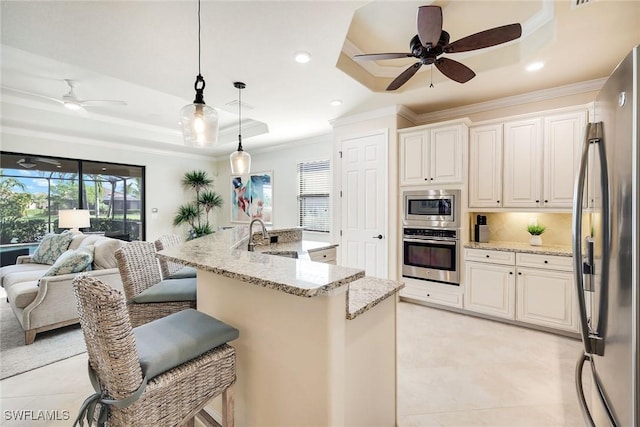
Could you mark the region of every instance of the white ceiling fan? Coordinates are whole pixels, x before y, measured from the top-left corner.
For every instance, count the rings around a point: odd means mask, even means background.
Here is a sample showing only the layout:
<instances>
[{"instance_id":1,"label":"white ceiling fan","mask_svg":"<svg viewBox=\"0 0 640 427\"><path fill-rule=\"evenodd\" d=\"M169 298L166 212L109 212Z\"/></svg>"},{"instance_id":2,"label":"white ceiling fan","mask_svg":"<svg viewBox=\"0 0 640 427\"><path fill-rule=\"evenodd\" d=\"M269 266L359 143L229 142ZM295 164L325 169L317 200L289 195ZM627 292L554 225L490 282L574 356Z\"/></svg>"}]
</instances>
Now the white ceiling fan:
<instances>
[{"instance_id":1,"label":"white ceiling fan","mask_svg":"<svg viewBox=\"0 0 640 427\"><path fill-rule=\"evenodd\" d=\"M51 164L56 166L60 166L60 162L56 160L37 157L26 157L19 159L16 163L20 166L26 169L30 169L36 167L38 162L46 163Z\"/></svg>"},{"instance_id":2,"label":"white ceiling fan","mask_svg":"<svg viewBox=\"0 0 640 427\"><path fill-rule=\"evenodd\" d=\"M46 96L13 88L5 88L14 92L21 93L49 100L63 105L70 110L82 110L86 107L120 106L126 106L127 102L120 100L85 100L78 98L74 90L77 84L72 80L68 79L64 79L69 88L69 92L63 95L61 99Z\"/></svg>"}]
</instances>

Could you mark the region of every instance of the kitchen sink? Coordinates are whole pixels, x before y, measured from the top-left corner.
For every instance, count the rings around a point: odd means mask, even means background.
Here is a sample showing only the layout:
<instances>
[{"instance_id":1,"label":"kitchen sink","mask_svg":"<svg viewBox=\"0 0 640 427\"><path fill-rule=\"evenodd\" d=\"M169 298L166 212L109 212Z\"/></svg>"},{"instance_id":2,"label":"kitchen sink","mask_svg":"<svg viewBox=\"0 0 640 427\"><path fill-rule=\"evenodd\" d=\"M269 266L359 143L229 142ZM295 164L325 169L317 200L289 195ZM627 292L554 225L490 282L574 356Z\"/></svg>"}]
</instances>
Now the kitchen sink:
<instances>
[{"instance_id":1,"label":"kitchen sink","mask_svg":"<svg viewBox=\"0 0 640 427\"><path fill-rule=\"evenodd\" d=\"M265 251L260 253L263 253L261 254L273 255L291 258L298 258L298 253L295 251Z\"/></svg>"}]
</instances>

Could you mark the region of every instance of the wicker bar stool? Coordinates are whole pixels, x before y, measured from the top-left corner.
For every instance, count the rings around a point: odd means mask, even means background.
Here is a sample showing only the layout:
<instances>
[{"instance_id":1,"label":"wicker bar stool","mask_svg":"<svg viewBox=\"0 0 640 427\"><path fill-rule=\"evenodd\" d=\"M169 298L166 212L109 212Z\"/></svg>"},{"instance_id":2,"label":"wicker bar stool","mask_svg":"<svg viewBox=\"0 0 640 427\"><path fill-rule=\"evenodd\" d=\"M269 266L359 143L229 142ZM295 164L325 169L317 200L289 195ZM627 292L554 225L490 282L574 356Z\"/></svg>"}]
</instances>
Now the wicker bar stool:
<instances>
[{"instance_id":1,"label":"wicker bar stool","mask_svg":"<svg viewBox=\"0 0 640 427\"><path fill-rule=\"evenodd\" d=\"M123 246L114 252L122 281L128 309L132 325L136 327L151 321L188 308L196 308L196 278L162 280L154 243L141 241L134 241Z\"/></svg>"},{"instance_id":2,"label":"wicker bar stool","mask_svg":"<svg viewBox=\"0 0 640 427\"><path fill-rule=\"evenodd\" d=\"M74 425L83 425L84 419L91 425L119 427L167 427L183 425L193 426L194 418L212 398L222 394L223 414L223 427L234 426L233 405L233 386L236 378L236 360L235 349L226 343L238 337L238 330L196 310L184 310L135 328L131 325L122 293L94 277L84 274L76 277L73 284L80 321L88 353L90 377L96 392L84 402Z\"/></svg>"},{"instance_id":3,"label":"wicker bar stool","mask_svg":"<svg viewBox=\"0 0 640 427\"><path fill-rule=\"evenodd\" d=\"M163 259L159 259L163 279L185 278L192 277L196 277L197 270L192 267L181 265L181 264ZM159 251L180 245L182 242L181 238L175 234L165 234L160 237L154 242L156 250Z\"/></svg>"}]
</instances>

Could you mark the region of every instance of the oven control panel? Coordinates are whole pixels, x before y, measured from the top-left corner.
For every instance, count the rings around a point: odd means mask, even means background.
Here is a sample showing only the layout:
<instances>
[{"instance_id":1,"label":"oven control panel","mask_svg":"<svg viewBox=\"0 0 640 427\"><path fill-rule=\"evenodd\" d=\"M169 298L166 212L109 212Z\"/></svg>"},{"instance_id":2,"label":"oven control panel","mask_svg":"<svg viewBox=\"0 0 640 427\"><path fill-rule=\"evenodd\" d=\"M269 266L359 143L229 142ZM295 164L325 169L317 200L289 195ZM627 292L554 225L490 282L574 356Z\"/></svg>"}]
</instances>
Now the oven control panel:
<instances>
[{"instance_id":1,"label":"oven control panel","mask_svg":"<svg viewBox=\"0 0 640 427\"><path fill-rule=\"evenodd\" d=\"M445 229L423 228L405 228L403 233L405 237L420 238L431 238L435 237L451 239L458 239L458 230Z\"/></svg>"}]
</instances>

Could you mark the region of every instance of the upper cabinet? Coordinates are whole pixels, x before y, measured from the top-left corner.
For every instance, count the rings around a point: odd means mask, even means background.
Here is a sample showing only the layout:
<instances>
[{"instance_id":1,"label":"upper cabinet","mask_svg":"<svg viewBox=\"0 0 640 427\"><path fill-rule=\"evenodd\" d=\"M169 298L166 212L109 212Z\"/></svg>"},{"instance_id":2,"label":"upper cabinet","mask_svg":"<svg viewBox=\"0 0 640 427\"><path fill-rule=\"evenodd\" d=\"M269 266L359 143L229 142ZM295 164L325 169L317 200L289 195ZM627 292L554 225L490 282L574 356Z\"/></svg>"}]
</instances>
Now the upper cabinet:
<instances>
[{"instance_id":1,"label":"upper cabinet","mask_svg":"<svg viewBox=\"0 0 640 427\"><path fill-rule=\"evenodd\" d=\"M501 207L502 191L502 164L503 130L502 124L496 124L474 127L470 129L469 168L469 205L473 207L493 208Z\"/></svg>"},{"instance_id":2,"label":"upper cabinet","mask_svg":"<svg viewBox=\"0 0 640 427\"><path fill-rule=\"evenodd\" d=\"M542 120L538 118L523 120L504 122L504 166L503 207L522 208L540 207L540 197L542 166Z\"/></svg>"},{"instance_id":3,"label":"upper cabinet","mask_svg":"<svg viewBox=\"0 0 640 427\"><path fill-rule=\"evenodd\" d=\"M400 147L400 185L413 185L463 183L463 151L467 142L468 128L464 122L415 127L399 131Z\"/></svg>"},{"instance_id":4,"label":"upper cabinet","mask_svg":"<svg viewBox=\"0 0 640 427\"><path fill-rule=\"evenodd\" d=\"M537 208L568 209L572 207L574 178L578 167L580 145L587 118L587 108L548 114L470 128L469 169L469 208Z\"/></svg>"}]
</instances>

